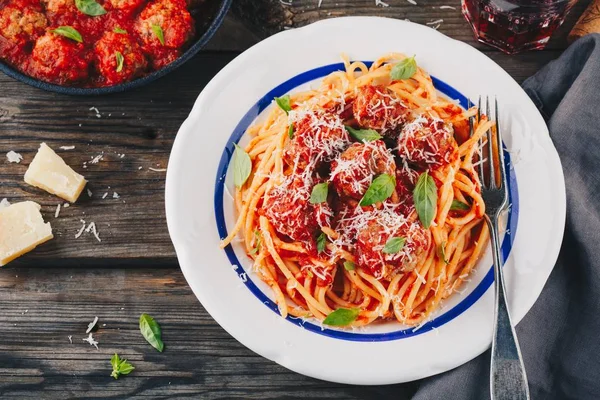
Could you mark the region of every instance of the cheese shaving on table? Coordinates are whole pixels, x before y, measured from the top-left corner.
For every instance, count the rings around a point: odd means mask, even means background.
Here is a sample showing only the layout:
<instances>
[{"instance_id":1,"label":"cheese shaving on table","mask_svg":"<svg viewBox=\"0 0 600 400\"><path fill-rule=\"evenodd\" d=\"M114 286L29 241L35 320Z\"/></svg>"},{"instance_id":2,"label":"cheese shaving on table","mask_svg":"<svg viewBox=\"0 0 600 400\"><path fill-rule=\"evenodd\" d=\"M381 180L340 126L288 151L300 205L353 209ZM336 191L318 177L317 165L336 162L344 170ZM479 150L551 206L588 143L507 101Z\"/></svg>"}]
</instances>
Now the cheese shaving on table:
<instances>
[{"instance_id":1,"label":"cheese shaving on table","mask_svg":"<svg viewBox=\"0 0 600 400\"><path fill-rule=\"evenodd\" d=\"M71 150L75 149L75 146L62 146L60 147L59 148L59 149L64 150Z\"/></svg>"},{"instance_id":2,"label":"cheese shaving on table","mask_svg":"<svg viewBox=\"0 0 600 400\"><path fill-rule=\"evenodd\" d=\"M103 159L103 154L101 154L94 157L92 157L91 161L88 163L92 164L95 164L99 162L99 161Z\"/></svg>"},{"instance_id":3,"label":"cheese shaving on table","mask_svg":"<svg viewBox=\"0 0 600 400\"><path fill-rule=\"evenodd\" d=\"M456 7L448 5L443 5L438 7L440 8L438 9L447 9L456 10Z\"/></svg>"},{"instance_id":4,"label":"cheese shaving on table","mask_svg":"<svg viewBox=\"0 0 600 400\"><path fill-rule=\"evenodd\" d=\"M155 172L165 172L168 170L165 168L157 168L149 167L148 169Z\"/></svg>"},{"instance_id":5,"label":"cheese shaving on table","mask_svg":"<svg viewBox=\"0 0 600 400\"><path fill-rule=\"evenodd\" d=\"M72 335L70 335L69 334L68 339L71 344L73 343L72 340Z\"/></svg>"},{"instance_id":6,"label":"cheese shaving on table","mask_svg":"<svg viewBox=\"0 0 600 400\"><path fill-rule=\"evenodd\" d=\"M102 197L102 199L104 199L108 196L108 192L105 192Z\"/></svg>"},{"instance_id":7,"label":"cheese shaving on table","mask_svg":"<svg viewBox=\"0 0 600 400\"><path fill-rule=\"evenodd\" d=\"M417 5L417 2L413 0L407 0L407 2L413 5Z\"/></svg>"},{"instance_id":8,"label":"cheese shaving on table","mask_svg":"<svg viewBox=\"0 0 600 400\"><path fill-rule=\"evenodd\" d=\"M87 189L88 198L89 196L91 199L92 195L92 191L89 189Z\"/></svg>"},{"instance_id":9,"label":"cheese shaving on table","mask_svg":"<svg viewBox=\"0 0 600 400\"><path fill-rule=\"evenodd\" d=\"M9 163L19 163L21 162L23 158L22 155L11 150L7 154L6 152L6 156L7 158Z\"/></svg>"},{"instance_id":10,"label":"cheese shaving on table","mask_svg":"<svg viewBox=\"0 0 600 400\"><path fill-rule=\"evenodd\" d=\"M120 196L117 192L113 192L113 196L112 197L113 199L117 199L121 197Z\"/></svg>"},{"instance_id":11,"label":"cheese shaving on table","mask_svg":"<svg viewBox=\"0 0 600 400\"><path fill-rule=\"evenodd\" d=\"M99 350L97 344L98 346L98 341L94 340L93 335L90 331L88 338L83 338L82 340L89 343L89 344L94 346L98 350Z\"/></svg>"},{"instance_id":12,"label":"cheese shaving on table","mask_svg":"<svg viewBox=\"0 0 600 400\"><path fill-rule=\"evenodd\" d=\"M60 213L61 208L61 204L59 203L56 208L56 210L54 216L55 218L59 218L58 217Z\"/></svg>"},{"instance_id":13,"label":"cheese shaving on table","mask_svg":"<svg viewBox=\"0 0 600 400\"><path fill-rule=\"evenodd\" d=\"M12 204L5 198L3 198L0 202L0 209L2 209L10 206Z\"/></svg>"},{"instance_id":14,"label":"cheese shaving on table","mask_svg":"<svg viewBox=\"0 0 600 400\"><path fill-rule=\"evenodd\" d=\"M81 223L83 224L79 231L75 234L75 239L78 239L82 234L85 229L86 223L84 220L80 220Z\"/></svg>"},{"instance_id":15,"label":"cheese shaving on table","mask_svg":"<svg viewBox=\"0 0 600 400\"><path fill-rule=\"evenodd\" d=\"M386 3L381 0L375 0L375 5L378 6L385 7L389 7L389 4Z\"/></svg>"},{"instance_id":16,"label":"cheese shaving on table","mask_svg":"<svg viewBox=\"0 0 600 400\"><path fill-rule=\"evenodd\" d=\"M94 327L98 321L98 317L96 316L95 316L93 321L92 322L88 324L88 327L86 331L86 334L90 333L91 331Z\"/></svg>"},{"instance_id":17,"label":"cheese shaving on table","mask_svg":"<svg viewBox=\"0 0 600 400\"><path fill-rule=\"evenodd\" d=\"M95 222L90 222L86 229L85 230L86 233L90 233L91 232L100 243L101 241L101 240L97 231L96 228Z\"/></svg>"}]
</instances>

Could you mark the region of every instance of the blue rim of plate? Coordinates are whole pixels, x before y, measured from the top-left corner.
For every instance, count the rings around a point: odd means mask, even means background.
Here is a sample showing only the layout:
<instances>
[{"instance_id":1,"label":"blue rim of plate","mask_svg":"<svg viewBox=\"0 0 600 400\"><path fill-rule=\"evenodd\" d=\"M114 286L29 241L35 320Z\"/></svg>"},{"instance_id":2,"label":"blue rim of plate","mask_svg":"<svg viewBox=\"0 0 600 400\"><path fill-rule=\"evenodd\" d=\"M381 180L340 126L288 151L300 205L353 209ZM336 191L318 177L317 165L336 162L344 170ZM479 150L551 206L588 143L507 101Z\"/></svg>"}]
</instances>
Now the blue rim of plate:
<instances>
[{"instance_id":1,"label":"blue rim of plate","mask_svg":"<svg viewBox=\"0 0 600 400\"><path fill-rule=\"evenodd\" d=\"M234 151L233 143L238 143L251 123L272 103L274 97L281 97L299 86L311 81L321 78L335 71L344 71L344 63L337 63L323 66L302 73L284 82L270 91L251 107L235 128L221 157L217 171L215 186L214 206L218 233L221 239L228 235L225 219L223 203L227 171ZM310 322L305 319L288 316L286 320L300 327L312 332L337 339L366 342L374 342L395 340L423 334L439 327L459 316L474 304L484 294L494 281L493 266L491 266L482 280L468 295L452 308L440 315L417 327L410 327L395 331L378 333L361 333L345 330L332 329ZM508 228L501 246L502 257L506 261L510 254L516 233L519 210L519 201L516 176L511 164L510 155L505 148L504 155L508 180L509 204L507 223ZM249 290L264 304L275 313L279 314L276 303L272 300L250 279L236 255L230 244L224 250L232 266L236 266L235 272ZM432 76L433 84L437 90L452 99L458 100L462 108L467 108L469 101L465 96L448 84ZM368 68L372 61L364 61Z\"/></svg>"}]
</instances>

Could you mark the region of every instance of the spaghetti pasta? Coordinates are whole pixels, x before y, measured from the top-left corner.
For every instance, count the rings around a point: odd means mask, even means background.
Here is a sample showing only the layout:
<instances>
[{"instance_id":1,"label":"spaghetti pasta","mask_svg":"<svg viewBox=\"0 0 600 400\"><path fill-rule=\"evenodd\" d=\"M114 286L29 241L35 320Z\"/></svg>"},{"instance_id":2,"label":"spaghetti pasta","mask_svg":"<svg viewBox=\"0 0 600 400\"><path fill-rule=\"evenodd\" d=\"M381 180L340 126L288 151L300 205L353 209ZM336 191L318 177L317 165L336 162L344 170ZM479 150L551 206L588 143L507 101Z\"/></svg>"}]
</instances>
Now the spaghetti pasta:
<instances>
[{"instance_id":1,"label":"spaghetti pasta","mask_svg":"<svg viewBox=\"0 0 600 400\"><path fill-rule=\"evenodd\" d=\"M394 319L406 325L417 325L428 319L444 299L451 295L469 275L487 244L488 230L482 219L485 211L474 161L479 158L478 142L493 123L484 116L475 121L476 108L465 109L438 95L427 72L417 66L413 75L399 78L394 68L412 61L401 54L391 53L378 59L370 66L344 58L345 70L332 73L323 79L320 87L281 98L264 119L249 128L246 133L250 139L245 148L252 165L248 179L235 190L236 224L220 245L225 248L239 234L258 277L271 287L281 316L312 317L335 326L362 326L381 320Z\"/></svg>"}]
</instances>

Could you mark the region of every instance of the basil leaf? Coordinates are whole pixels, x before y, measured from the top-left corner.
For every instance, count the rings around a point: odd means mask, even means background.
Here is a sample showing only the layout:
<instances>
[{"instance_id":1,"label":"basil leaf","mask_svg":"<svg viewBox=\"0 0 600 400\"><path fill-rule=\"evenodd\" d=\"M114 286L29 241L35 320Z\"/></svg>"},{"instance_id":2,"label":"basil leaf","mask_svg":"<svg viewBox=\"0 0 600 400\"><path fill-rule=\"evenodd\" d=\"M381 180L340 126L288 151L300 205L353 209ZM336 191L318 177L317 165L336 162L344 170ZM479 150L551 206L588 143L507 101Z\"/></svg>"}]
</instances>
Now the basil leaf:
<instances>
[{"instance_id":1,"label":"basil leaf","mask_svg":"<svg viewBox=\"0 0 600 400\"><path fill-rule=\"evenodd\" d=\"M457 200L453 200L450 209L451 211L464 210L470 210L470 206L467 204Z\"/></svg>"},{"instance_id":2,"label":"basil leaf","mask_svg":"<svg viewBox=\"0 0 600 400\"><path fill-rule=\"evenodd\" d=\"M328 184L327 182L323 182L314 186L311 193L310 200L309 200L311 204L314 204L326 202L328 194Z\"/></svg>"},{"instance_id":3,"label":"basil leaf","mask_svg":"<svg viewBox=\"0 0 600 400\"><path fill-rule=\"evenodd\" d=\"M152 317L147 314L143 313L140 317L139 322L140 331L149 344L150 344L156 349L160 352L162 352L164 348L164 344L161 337L161 329L159 325Z\"/></svg>"},{"instance_id":4,"label":"basil leaf","mask_svg":"<svg viewBox=\"0 0 600 400\"><path fill-rule=\"evenodd\" d=\"M346 326L350 324L356 320L360 312L361 311L357 308L348 309L344 308L339 308L328 315L323 322L324 324L332 326Z\"/></svg>"},{"instance_id":5,"label":"basil leaf","mask_svg":"<svg viewBox=\"0 0 600 400\"><path fill-rule=\"evenodd\" d=\"M275 97L275 101L278 106L288 115L290 110L291 112L291 99L289 95L286 95L282 97Z\"/></svg>"},{"instance_id":6,"label":"basil leaf","mask_svg":"<svg viewBox=\"0 0 600 400\"><path fill-rule=\"evenodd\" d=\"M260 252L261 244L262 238L261 240L260 232L257 230L255 230L254 233L255 242L255 246L250 252L250 254L255 254L259 252Z\"/></svg>"},{"instance_id":7,"label":"basil leaf","mask_svg":"<svg viewBox=\"0 0 600 400\"><path fill-rule=\"evenodd\" d=\"M403 80L411 78L417 71L417 65L415 60L415 56L408 58L406 58L395 64L391 71L391 76L392 80Z\"/></svg>"},{"instance_id":8,"label":"basil leaf","mask_svg":"<svg viewBox=\"0 0 600 400\"><path fill-rule=\"evenodd\" d=\"M124 64L124 58L121 52L117 51L115 53L117 64L116 72L118 73L122 71Z\"/></svg>"},{"instance_id":9,"label":"basil leaf","mask_svg":"<svg viewBox=\"0 0 600 400\"><path fill-rule=\"evenodd\" d=\"M162 30L161 26L153 24L152 26L151 24L151 28L153 32L158 39L161 44L161 45L165 46L165 42L163 28Z\"/></svg>"},{"instance_id":10,"label":"basil leaf","mask_svg":"<svg viewBox=\"0 0 600 400\"><path fill-rule=\"evenodd\" d=\"M114 33L121 34L127 34L128 32L126 30L122 29L119 27L115 27L113 30Z\"/></svg>"},{"instance_id":11,"label":"basil leaf","mask_svg":"<svg viewBox=\"0 0 600 400\"><path fill-rule=\"evenodd\" d=\"M372 129L356 129L349 126L345 126L346 129L353 138L361 142L365 142L377 140L383 137L376 131Z\"/></svg>"},{"instance_id":12,"label":"basil leaf","mask_svg":"<svg viewBox=\"0 0 600 400\"><path fill-rule=\"evenodd\" d=\"M446 256L445 249L447 242L442 242L440 245L438 255L444 262L445 264L449 264L449 261Z\"/></svg>"},{"instance_id":13,"label":"basil leaf","mask_svg":"<svg viewBox=\"0 0 600 400\"><path fill-rule=\"evenodd\" d=\"M288 130L288 135L290 139L293 139L294 135L294 128L293 124L290 124Z\"/></svg>"},{"instance_id":14,"label":"basil leaf","mask_svg":"<svg viewBox=\"0 0 600 400\"><path fill-rule=\"evenodd\" d=\"M413 201L420 220L424 228L429 228L435 215L437 208L437 187L432 177L426 171L420 175L413 191Z\"/></svg>"},{"instance_id":15,"label":"basil leaf","mask_svg":"<svg viewBox=\"0 0 600 400\"><path fill-rule=\"evenodd\" d=\"M83 39L81 35L77 30L70 26L61 26L55 29L51 30L50 31L50 32L67 38L75 41L81 43L83 43Z\"/></svg>"},{"instance_id":16,"label":"basil leaf","mask_svg":"<svg viewBox=\"0 0 600 400\"><path fill-rule=\"evenodd\" d=\"M321 232L321 233L317 238L317 249L318 253L320 253L324 251L326 247L327 239L327 235L326 237L325 233Z\"/></svg>"},{"instance_id":17,"label":"basil leaf","mask_svg":"<svg viewBox=\"0 0 600 400\"><path fill-rule=\"evenodd\" d=\"M354 270L355 270L356 267L354 262L349 261L345 261L344 264L343 263L345 269L349 271Z\"/></svg>"},{"instance_id":18,"label":"basil leaf","mask_svg":"<svg viewBox=\"0 0 600 400\"><path fill-rule=\"evenodd\" d=\"M383 253L389 254L393 254L397 253L401 251L405 244L406 240L404 237L391 237L386 243L383 250Z\"/></svg>"},{"instance_id":19,"label":"basil leaf","mask_svg":"<svg viewBox=\"0 0 600 400\"><path fill-rule=\"evenodd\" d=\"M121 375L127 375L135 369L132 364L131 364L125 359L120 359L116 352L110 361L113 369L110 376L116 379Z\"/></svg>"},{"instance_id":20,"label":"basil leaf","mask_svg":"<svg viewBox=\"0 0 600 400\"><path fill-rule=\"evenodd\" d=\"M391 176L387 174L381 174L375 178L365 193L359 204L362 206L368 206L385 200L391 196L394 190L395 186L395 177Z\"/></svg>"},{"instance_id":21,"label":"basil leaf","mask_svg":"<svg viewBox=\"0 0 600 400\"><path fill-rule=\"evenodd\" d=\"M98 3L94 0L75 0L75 4L78 10L84 14L91 16L99 16L103 15L107 13L103 6Z\"/></svg>"},{"instance_id":22,"label":"basil leaf","mask_svg":"<svg viewBox=\"0 0 600 400\"><path fill-rule=\"evenodd\" d=\"M245 183L249 176L252 168L252 163L249 156L241 147L234 143L235 148L233 161L234 165L234 182L235 186L239 188Z\"/></svg>"}]
</instances>

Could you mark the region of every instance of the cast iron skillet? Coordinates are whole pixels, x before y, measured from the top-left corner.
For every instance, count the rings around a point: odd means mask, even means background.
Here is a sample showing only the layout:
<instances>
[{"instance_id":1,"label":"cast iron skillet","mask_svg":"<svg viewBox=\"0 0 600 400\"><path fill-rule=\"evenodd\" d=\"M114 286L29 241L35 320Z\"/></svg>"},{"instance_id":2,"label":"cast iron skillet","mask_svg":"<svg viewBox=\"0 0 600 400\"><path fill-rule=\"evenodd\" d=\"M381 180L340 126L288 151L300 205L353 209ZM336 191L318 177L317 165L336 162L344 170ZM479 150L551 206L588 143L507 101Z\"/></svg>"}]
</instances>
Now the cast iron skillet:
<instances>
[{"instance_id":1,"label":"cast iron skillet","mask_svg":"<svg viewBox=\"0 0 600 400\"><path fill-rule=\"evenodd\" d=\"M200 34L193 44L175 61L161 69L153 72L141 78L110 87L94 88L82 88L54 85L28 76L20 72L8 65L0 61L0 71L15 79L30 85L45 90L70 95L97 95L121 92L143 86L173 71L197 54L202 47L204 47L222 23L225 15L229 8L232 0L207 0L208 6L205 10L209 15L203 15L195 16L197 30Z\"/></svg>"}]
</instances>

